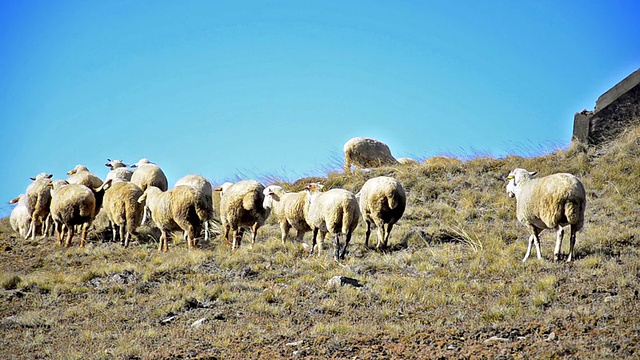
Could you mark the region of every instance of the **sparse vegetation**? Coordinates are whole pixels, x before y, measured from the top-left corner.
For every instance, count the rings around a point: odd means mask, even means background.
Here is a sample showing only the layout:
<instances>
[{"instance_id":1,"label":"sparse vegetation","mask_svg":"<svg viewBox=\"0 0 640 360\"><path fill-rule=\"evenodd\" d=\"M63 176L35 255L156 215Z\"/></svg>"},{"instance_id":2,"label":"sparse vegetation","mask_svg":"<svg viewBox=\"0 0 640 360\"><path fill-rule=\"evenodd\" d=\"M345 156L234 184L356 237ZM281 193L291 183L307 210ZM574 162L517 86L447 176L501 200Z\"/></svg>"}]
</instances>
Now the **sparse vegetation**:
<instances>
[{"instance_id":1,"label":"sparse vegetation","mask_svg":"<svg viewBox=\"0 0 640 360\"><path fill-rule=\"evenodd\" d=\"M0 325L3 330L0 351L3 358L291 358L442 358L637 358L640 354L640 240L638 226L640 203L640 127L604 147L586 149L578 144L548 155L527 158L512 156L500 159L480 157L465 161L443 161L410 167L390 167L349 175L330 173L323 180L327 188L340 187L356 192L368 178L383 175L396 177L407 191L407 208L403 219L395 227L389 251L382 253L363 247L364 226L357 227L345 262L335 263L329 250L319 257L309 257L300 243L281 244L279 227L272 222L262 228L255 245L232 252L220 237L200 242L198 249L188 251L182 243L165 254L157 251L157 234L146 228L127 250L110 241L110 234L93 233L85 249L57 247L54 239L24 240L12 232L7 218L0 221ZM543 261L521 262L528 235L515 219L515 200L507 198L503 177L516 167L538 171L541 176L564 171L578 175L588 191L584 230L578 234L573 264L552 262L555 233L541 233ZM328 288L324 284L338 274L358 279L364 286ZM290 192L302 189L304 180L278 183ZM174 241L183 242L181 234L175 233Z\"/></svg>"}]
</instances>

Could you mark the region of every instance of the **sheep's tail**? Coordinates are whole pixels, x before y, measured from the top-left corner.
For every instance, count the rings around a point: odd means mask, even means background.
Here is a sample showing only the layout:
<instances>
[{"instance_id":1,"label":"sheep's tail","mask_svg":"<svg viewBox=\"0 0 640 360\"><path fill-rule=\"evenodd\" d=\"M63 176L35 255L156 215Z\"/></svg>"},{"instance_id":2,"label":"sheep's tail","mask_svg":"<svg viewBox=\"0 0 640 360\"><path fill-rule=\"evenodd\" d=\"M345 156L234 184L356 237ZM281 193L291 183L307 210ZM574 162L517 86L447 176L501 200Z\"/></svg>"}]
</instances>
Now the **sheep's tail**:
<instances>
[{"instance_id":1,"label":"sheep's tail","mask_svg":"<svg viewBox=\"0 0 640 360\"><path fill-rule=\"evenodd\" d=\"M198 217L201 223L205 223L209 219L210 219L213 212L213 208L212 201L208 198L204 196L199 195L197 198L195 209Z\"/></svg>"},{"instance_id":2,"label":"sheep's tail","mask_svg":"<svg viewBox=\"0 0 640 360\"><path fill-rule=\"evenodd\" d=\"M565 203L564 212L566 217L569 224L576 225L578 231L582 228L583 222L584 206L584 202L574 201L570 200Z\"/></svg>"},{"instance_id":3,"label":"sheep's tail","mask_svg":"<svg viewBox=\"0 0 640 360\"><path fill-rule=\"evenodd\" d=\"M390 195L392 196L387 196L387 198L389 209L394 209L400 206L400 197L394 192Z\"/></svg>"},{"instance_id":4,"label":"sheep's tail","mask_svg":"<svg viewBox=\"0 0 640 360\"><path fill-rule=\"evenodd\" d=\"M357 202L352 203L350 202L345 202L343 205L342 232L343 234L347 234L351 232L357 225L360 215L358 206Z\"/></svg>"}]
</instances>

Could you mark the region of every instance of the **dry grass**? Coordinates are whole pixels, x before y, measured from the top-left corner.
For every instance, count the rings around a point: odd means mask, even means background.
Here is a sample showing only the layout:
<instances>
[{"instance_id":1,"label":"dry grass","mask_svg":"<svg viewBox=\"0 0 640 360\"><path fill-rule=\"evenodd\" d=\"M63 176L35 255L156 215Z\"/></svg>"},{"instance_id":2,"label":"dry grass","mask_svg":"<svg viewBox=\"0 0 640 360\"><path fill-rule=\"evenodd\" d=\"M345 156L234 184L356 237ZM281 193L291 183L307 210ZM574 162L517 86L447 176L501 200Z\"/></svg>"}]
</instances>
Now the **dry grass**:
<instances>
[{"instance_id":1,"label":"dry grass","mask_svg":"<svg viewBox=\"0 0 640 360\"><path fill-rule=\"evenodd\" d=\"M364 229L358 227L345 263L332 262L329 250L311 259L300 243L281 244L277 227L272 224L261 229L257 245L233 252L218 238L189 253L180 234L175 234L170 253L158 253L153 229L141 229L141 236L126 250L96 232L86 248L60 249L53 239L27 241L17 238L4 218L0 223L0 325L3 331L0 350L4 358L288 358L293 357L326 358L638 358L640 334L640 239L637 231L640 205L640 130L636 129L605 147L587 150L577 144L546 156L531 158L512 156L501 159L479 157L465 161L428 161L420 165L378 169L349 176L334 171L322 179L312 178L281 184L291 191L300 190L306 182L321 180L328 186L357 191L370 176L392 175L402 182L409 196L406 214L392 233L392 250L383 254L363 247ZM542 175L563 171L579 175L588 191L587 221L576 244L576 261L570 264L551 262L554 234L542 233L543 261L521 262L528 234L514 218L515 201L507 198L503 177L516 166L538 171ZM339 274L359 279L363 287L326 288L326 281ZM204 318L199 326L191 325Z\"/></svg>"}]
</instances>

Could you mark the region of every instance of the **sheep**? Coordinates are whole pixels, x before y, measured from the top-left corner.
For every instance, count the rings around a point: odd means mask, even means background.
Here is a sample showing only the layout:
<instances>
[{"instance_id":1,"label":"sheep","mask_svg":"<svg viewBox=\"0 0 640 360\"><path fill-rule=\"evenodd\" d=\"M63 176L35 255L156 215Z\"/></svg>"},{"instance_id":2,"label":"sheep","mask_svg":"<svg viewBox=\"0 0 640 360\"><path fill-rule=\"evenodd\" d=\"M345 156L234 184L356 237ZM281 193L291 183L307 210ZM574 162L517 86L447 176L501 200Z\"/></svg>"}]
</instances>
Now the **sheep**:
<instances>
[{"instance_id":1,"label":"sheep","mask_svg":"<svg viewBox=\"0 0 640 360\"><path fill-rule=\"evenodd\" d=\"M307 199L307 192L305 191L290 193L285 192L282 187L275 185L269 185L263 192L265 196L263 206L265 209L269 208L276 218L280 226L282 243L285 244L289 230L293 227L297 232L296 241L302 242L304 234L311 230L305 219L305 207Z\"/></svg>"},{"instance_id":2,"label":"sheep","mask_svg":"<svg viewBox=\"0 0 640 360\"><path fill-rule=\"evenodd\" d=\"M116 160L106 159L109 161L104 165L110 168L110 170L106 176L105 181L109 179L117 179L121 181L131 181L132 176L134 172L126 167L129 165L127 165L120 160Z\"/></svg>"},{"instance_id":3,"label":"sheep","mask_svg":"<svg viewBox=\"0 0 640 360\"><path fill-rule=\"evenodd\" d=\"M67 172L68 176L67 181L70 184L80 184L92 189L100 187L104 182L97 176L89 171L85 165L77 165L75 168Z\"/></svg>"},{"instance_id":4,"label":"sheep","mask_svg":"<svg viewBox=\"0 0 640 360\"><path fill-rule=\"evenodd\" d=\"M112 228L113 239L114 243L116 239L116 231L118 231L122 245L128 247L130 237L134 234L138 225L140 225L144 205L138 202L139 198L142 196L143 192L138 186L130 182L118 181L113 181L106 189L103 201L103 208Z\"/></svg>"},{"instance_id":5,"label":"sheep","mask_svg":"<svg viewBox=\"0 0 640 360\"><path fill-rule=\"evenodd\" d=\"M208 216L206 205L202 199L191 186L181 185L164 192L155 186L149 186L138 200L139 203L145 203L145 207L151 211L152 218L156 225L162 232L159 244L159 251L168 252L167 232L180 229L188 233L187 244L189 250L196 245L195 240L195 235L199 233L202 222L206 220Z\"/></svg>"},{"instance_id":6,"label":"sheep","mask_svg":"<svg viewBox=\"0 0 640 360\"><path fill-rule=\"evenodd\" d=\"M558 261L560 257L561 245L565 226L570 225L571 232L569 253L566 262L572 262L576 233L583 228L586 203L585 188L578 178L571 174L563 173L554 174L538 179L532 179L537 172L529 172L525 169L517 168L506 177L509 181L506 188L509 197L516 197L516 215L518 220L527 227L531 234L526 253L522 261L525 262L530 255L532 246L535 243L538 259L541 260L541 254L539 240L539 233L546 229L557 229L557 238L554 251L554 260Z\"/></svg>"},{"instance_id":7,"label":"sheep","mask_svg":"<svg viewBox=\"0 0 640 360\"><path fill-rule=\"evenodd\" d=\"M136 168L130 180L144 191L151 186L157 187L162 191L167 191L168 187L168 181L163 171L158 166L151 162L146 158L142 158L135 164L131 165L131 167ZM142 225L146 223L147 216L146 207L143 213Z\"/></svg>"},{"instance_id":8,"label":"sheep","mask_svg":"<svg viewBox=\"0 0 640 360\"><path fill-rule=\"evenodd\" d=\"M206 242L209 237L209 221L213 219L213 191L211 183L203 176L194 174L190 174L179 179L174 186L186 185L194 188L199 196L203 198L206 209L205 209L209 216L204 221L204 238ZM187 235L185 231L185 239Z\"/></svg>"},{"instance_id":9,"label":"sheep","mask_svg":"<svg viewBox=\"0 0 640 360\"><path fill-rule=\"evenodd\" d=\"M81 225L81 236L80 247L83 248L86 242L87 231L94 219L102 204L104 193L104 189L109 186L112 180L109 180L97 188L93 189L81 184L70 184L51 190L51 215L55 225L59 245L62 245L63 238L67 248L71 245L71 241L74 235L76 225Z\"/></svg>"},{"instance_id":10,"label":"sheep","mask_svg":"<svg viewBox=\"0 0 640 360\"><path fill-rule=\"evenodd\" d=\"M368 249L372 223L377 227L378 239L376 248L379 250L386 248L388 243L391 231L394 225L403 215L406 205L406 196L405 191L401 184L395 179L391 177L379 176L366 181L360 191L356 196L359 200L359 209L367 226L365 238L365 245Z\"/></svg>"},{"instance_id":11,"label":"sheep","mask_svg":"<svg viewBox=\"0 0 640 360\"><path fill-rule=\"evenodd\" d=\"M30 235L34 241L36 235L37 227L44 222L43 233L45 236L49 230L46 227L46 219L50 212L51 194L51 180L52 174L40 173L36 177L32 177L33 182L27 187L26 192L27 201L26 205L30 215L30 223L29 228L25 236L26 240Z\"/></svg>"},{"instance_id":12,"label":"sheep","mask_svg":"<svg viewBox=\"0 0 640 360\"><path fill-rule=\"evenodd\" d=\"M345 161L344 168L345 173L349 173L351 170L351 165L353 165L357 168L367 168L378 167L386 165L396 165L400 163L393 157L389 148L387 145L377 140L369 138L357 137L349 140L345 143L343 148Z\"/></svg>"},{"instance_id":13,"label":"sheep","mask_svg":"<svg viewBox=\"0 0 640 360\"><path fill-rule=\"evenodd\" d=\"M224 231L224 239L230 243L229 235L233 236L232 246L232 250L240 248L243 231L243 226L247 226L251 227L252 233L252 244L255 244L258 229L262 226L269 215L270 209L263 208L264 196L264 186L257 181L253 180L243 180L234 184L226 183L215 190L222 191L220 206L220 215L222 224Z\"/></svg>"},{"instance_id":14,"label":"sheep","mask_svg":"<svg viewBox=\"0 0 640 360\"><path fill-rule=\"evenodd\" d=\"M19 236L24 238L26 236L29 226L31 218L27 204L27 198L25 194L21 194L16 198L11 200L9 204L17 204L10 214L10 224L13 230L19 234Z\"/></svg>"},{"instance_id":15,"label":"sheep","mask_svg":"<svg viewBox=\"0 0 640 360\"><path fill-rule=\"evenodd\" d=\"M318 251L322 251L322 242L328 232L334 234L333 242L335 249L335 253L334 257L336 261L345 258L347 248L353 232L357 226L360 216L359 206L354 194L349 191L341 189L333 189L326 192L321 191L323 186L315 183L311 183L304 189L308 192L307 203L306 220L313 232L312 244L310 254L312 256L316 243L318 232L321 232L321 240ZM340 242L344 236L344 245L341 249Z\"/></svg>"}]
</instances>

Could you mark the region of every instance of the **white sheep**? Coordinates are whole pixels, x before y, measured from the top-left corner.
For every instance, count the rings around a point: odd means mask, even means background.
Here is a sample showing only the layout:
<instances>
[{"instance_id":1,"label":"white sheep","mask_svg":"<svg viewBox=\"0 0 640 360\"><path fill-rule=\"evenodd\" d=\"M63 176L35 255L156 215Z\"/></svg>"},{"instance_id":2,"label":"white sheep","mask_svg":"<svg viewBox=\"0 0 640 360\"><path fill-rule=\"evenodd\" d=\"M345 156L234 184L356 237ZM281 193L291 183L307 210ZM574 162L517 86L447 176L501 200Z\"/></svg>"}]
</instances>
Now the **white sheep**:
<instances>
[{"instance_id":1,"label":"white sheep","mask_svg":"<svg viewBox=\"0 0 640 360\"><path fill-rule=\"evenodd\" d=\"M131 181L132 176L134 172L126 167L128 166L121 160L116 160L106 159L109 161L104 165L110 168L110 170L106 176L105 181L109 179L124 181Z\"/></svg>"},{"instance_id":2,"label":"white sheep","mask_svg":"<svg viewBox=\"0 0 640 360\"><path fill-rule=\"evenodd\" d=\"M144 205L138 202L143 192L138 186L130 182L120 181L112 181L106 189L103 201L103 208L112 228L113 239L114 243L116 239L116 232L118 232L122 245L127 248L131 236L135 234L136 229L140 224Z\"/></svg>"},{"instance_id":3,"label":"white sheep","mask_svg":"<svg viewBox=\"0 0 640 360\"><path fill-rule=\"evenodd\" d=\"M195 174L190 174L179 179L174 186L186 185L192 187L203 200L203 203L206 207L206 212L208 213L208 217L204 221L204 238L206 242L209 238L209 221L213 219L214 212L213 207L213 191L211 183L203 176ZM184 236L187 237L186 231Z\"/></svg>"},{"instance_id":4,"label":"white sheep","mask_svg":"<svg viewBox=\"0 0 640 360\"><path fill-rule=\"evenodd\" d=\"M233 184L227 183L215 190L222 191L220 206L220 215L223 228L225 241L232 243L232 250L238 249L241 245L241 241L244 229L243 227L251 227L252 235L252 244L255 244L258 229L262 226L269 215L270 210L263 207L264 197L264 186L255 180L244 180ZM233 241L229 240L232 235Z\"/></svg>"},{"instance_id":5,"label":"white sheep","mask_svg":"<svg viewBox=\"0 0 640 360\"><path fill-rule=\"evenodd\" d=\"M569 225L571 230L569 252L567 258L567 263L572 260L577 231L582 229L584 221L584 214L586 206L586 197L583 185L578 178L571 174L559 173L536 179L532 178L538 172L529 172L525 169L517 168L509 174L508 178L507 190L509 197L516 196L516 215L518 220L527 227L531 234L528 245L527 251L522 261L526 261L530 254L532 246L535 243L538 259L541 259L541 254L539 240L539 233L545 229L557 229L557 238L554 253L554 260L559 261L562 240L564 233L563 227Z\"/></svg>"},{"instance_id":6,"label":"white sheep","mask_svg":"<svg viewBox=\"0 0 640 360\"><path fill-rule=\"evenodd\" d=\"M318 232L320 232L321 236L319 251L322 251L322 242L327 233L334 234L333 241L335 249L335 261L345 258L347 247L349 243L353 232L356 228L360 217L360 213L357 200L352 192L341 189L333 189L326 192L322 192L322 184L311 183L305 188L308 193L307 204L306 220L313 232L312 244L310 253L313 254L316 243ZM342 237L344 237L344 246L340 246Z\"/></svg>"},{"instance_id":7,"label":"white sheep","mask_svg":"<svg viewBox=\"0 0 640 360\"><path fill-rule=\"evenodd\" d=\"M292 226L297 232L296 241L302 242L304 234L311 230L305 219L305 212L308 194L306 190L304 191L290 193L285 191L282 187L275 185L269 185L263 192L265 196L264 198L263 207L267 209L271 209L271 212L275 217L280 226L282 243L285 244L286 238Z\"/></svg>"},{"instance_id":8,"label":"white sheep","mask_svg":"<svg viewBox=\"0 0 640 360\"><path fill-rule=\"evenodd\" d=\"M359 200L359 207L364 220L367 226L365 238L365 246L368 247L372 223L377 227L378 239L376 248L380 250L387 247L388 242L391 231L394 225L403 215L406 205L406 196L405 191L400 182L391 177L381 176L367 180L359 192L356 196Z\"/></svg>"},{"instance_id":9,"label":"white sheep","mask_svg":"<svg viewBox=\"0 0 640 360\"><path fill-rule=\"evenodd\" d=\"M351 165L353 165L357 168L370 168L388 165L396 165L400 163L393 157L389 148L387 145L377 140L369 138L357 137L349 140L345 143L343 148L345 161L344 168L345 172L347 173L351 171Z\"/></svg>"},{"instance_id":10,"label":"white sheep","mask_svg":"<svg viewBox=\"0 0 640 360\"><path fill-rule=\"evenodd\" d=\"M33 182L28 186L25 193L26 193L27 200L26 205L30 215L31 220L25 239L31 236L34 240L35 238L38 226L44 223L43 229L43 233L45 236L48 232L46 225L46 220L50 212L51 192L52 185L51 180L52 174L40 173L36 177L32 177Z\"/></svg>"},{"instance_id":11,"label":"white sheep","mask_svg":"<svg viewBox=\"0 0 640 360\"><path fill-rule=\"evenodd\" d=\"M130 180L144 191L151 186L157 187L162 191L167 191L168 187L168 181L162 169L155 164L151 162L146 158L142 158L136 163L131 165L131 167L136 168ZM143 213L142 225L146 223L147 216L146 207Z\"/></svg>"},{"instance_id":12,"label":"white sheep","mask_svg":"<svg viewBox=\"0 0 640 360\"><path fill-rule=\"evenodd\" d=\"M208 216L206 205L191 186L183 186L177 186L165 192L154 186L149 186L137 202L145 203L145 207L151 211L152 218L156 225L161 231L161 236L158 250L168 252L167 232L180 229L188 233L187 244L189 250L196 245L195 237L199 232L202 224Z\"/></svg>"},{"instance_id":13,"label":"white sheep","mask_svg":"<svg viewBox=\"0 0 640 360\"><path fill-rule=\"evenodd\" d=\"M88 187L92 189L98 188L102 185L103 181L97 176L89 171L85 165L77 165L75 168L67 172L68 176L67 181L70 184L80 184Z\"/></svg>"},{"instance_id":14,"label":"white sheep","mask_svg":"<svg viewBox=\"0 0 640 360\"><path fill-rule=\"evenodd\" d=\"M81 225L81 235L80 248L85 246L87 235L87 231L94 219L102 204L104 193L104 188L108 186L111 181L107 181L98 188L92 189L80 184L68 184L51 190L51 216L55 225L59 244L62 245L63 238L66 247L71 246L71 241L74 235L76 225Z\"/></svg>"},{"instance_id":15,"label":"white sheep","mask_svg":"<svg viewBox=\"0 0 640 360\"><path fill-rule=\"evenodd\" d=\"M19 234L19 236L24 238L27 234L31 218L27 205L27 198L25 194L21 194L16 198L11 200L9 204L17 204L12 211L10 215L10 224L13 230Z\"/></svg>"}]
</instances>

